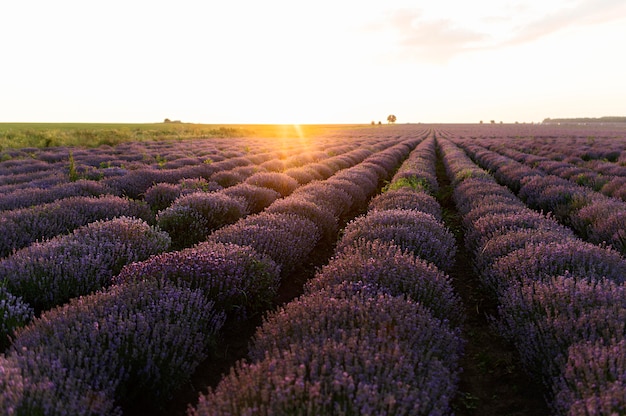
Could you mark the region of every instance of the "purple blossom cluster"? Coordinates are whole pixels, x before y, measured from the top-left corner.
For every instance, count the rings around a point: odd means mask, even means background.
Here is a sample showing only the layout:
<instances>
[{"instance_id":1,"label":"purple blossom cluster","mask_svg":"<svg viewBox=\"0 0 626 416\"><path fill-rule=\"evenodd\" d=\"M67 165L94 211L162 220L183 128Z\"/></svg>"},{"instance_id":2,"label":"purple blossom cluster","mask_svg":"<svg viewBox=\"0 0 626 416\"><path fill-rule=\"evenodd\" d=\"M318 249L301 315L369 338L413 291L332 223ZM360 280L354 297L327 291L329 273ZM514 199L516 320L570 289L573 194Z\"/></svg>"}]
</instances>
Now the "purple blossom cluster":
<instances>
[{"instance_id":1,"label":"purple blossom cluster","mask_svg":"<svg viewBox=\"0 0 626 416\"><path fill-rule=\"evenodd\" d=\"M430 214L414 210L401 210L396 209L381 211L370 211L367 215L359 217L348 224L343 231L343 235L337 245L337 252L340 252L360 239L372 241L377 240L391 242L425 260L433 263L442 270L449 270L453 265L456 252L456 245L454 236L443 224Z\"/></svg>"},{"instance_id":2,"label":"purple blossom cluster","mask_svg":"<svg viewBox=\"0 0 626 416\"><path fill-rule=\"evenodd\" d=\"M254 214L261 212L281 197L280 193L272 189L253 185L246 183L241 183L225 189L221 193L230 197L237 198L245 201L247 213Z\"/></svg>"},{"instance_id":3,"label":"purple blossom cluster","mask_svg":"<svg viewBox=\"0 0 626 416\"><path fill-rule=\"evenodd\" d=\"M200 397L198 405L189 411L189 415L276 414L345 414L442 415L451 413L449 398L453 395L458 374L458 358L463 345L457 334L445 323L434 318L427 309L402 297L395 297L361 283L345 283L301 297L268 317L255 336L251 351L251 362L240 362L216 387Z\"/></svg>"},{"instance_id":4,"label":"purple blossom cluster","mask_svg":"<svg viewBox=\"0 0 626 416\"><path fill-rule=\"evenodd\" d=\"M326 265L305 286L305 293L312 293L316 291L346 282L360 282L382 288L390 294L396 296L405 295L421 305L430 309L435 317L444 321L449 321L453 327L460 327L464 319L465 313L461 305L460 299L454 291L449 277L434 265L423 260L407 250L403 250L392 243L379 240L368 241L361 239L339 253Z\"/></svg>"},{"instance_id":5,"label":"purple blossom cluster","mask_svg":"<svg viewBox=\"0 0 626 416\"><path fill-rule=\"evenodd\" d=\"M284 273L291 270L297 265L306 259L321 238L321 234L314 222L299 215L278 213L263 213L243 218L234 224L219 229L209 235L208 241L236 244L242 246L250 246L259 253L269 256L280 266Z\"/></svg>"},{"instance_id":6,"label":"purple blossom cluster","mask_svg":"<svg viewBox=\"0 0 626 416\"><path fill-rule=\"evenodd\" d=\"M36 241L53 237L57 235L66 233L94 221L110 219L122 216L134 217L153 222L153 215L146 203L109 195L100 197L72 197L46 204L0 212L0 258L5 257L13 251L24 247Z\"/></svg>"},{"instance_id":7,"label":"purple blossom cluster","mask_svg":"<svg viewBox=\"0 0 626 416\"><path fill-rule=\"evenodd\" d=\"M193 371L206 356L207 352L224 320L223 314L216 312L212 303L199 291L175 286L165 281L145 280L112 286L105 291L72 300L69 304L46 312L18 331L6 359L16 367L4 373L0 385L21 383L20 387L3 394L3 414L24 414L27 410L38 409L44 414L70 414L76 404L76 399L88 397L98 405L127 405L137 401L153 406L168 399L174 390L188 380ZM61 408L56 412L46 413L48 408ZM65 402L68 397L75 400Z\"/></svg>"},{"instance_id":8,"label":"purple blossom cluster","mask_svg":"<svg viewBox=\"0 0 626 416\"><path fill-rule=\"evenodd\" d=\"M32 307L26 303L19 297L15 296L8 291L4 283L0 283L0 352L4 351L6 347L10 344L9 336L11 336L14 330L28 323L34 317L34 311Z\"/></svg>"},{"instance_id":9,"label":"purple blossom cluster","mask_svg":"<svg viewBox=\"0 0 626 416\"><path fill-rule=\"evenodd\" d=\"M114 190L99 182L88 180L79 180L74 182L64 183L53 186L49 188L24 188L16 190L12 192L4 193L0 196L0 211L7 210L12 210L52 202L61 199L76 196L97 196L109 194L111 195L116 194Z\"/></svg>"},{"instance_id":10,"label":"purple blossom cluster","mask_svg":"<svg viewBox=\"0 0 626 416\"><path fill-rule=\"evenodd\" d=\"M246 179L246 183L251 185L263 187L271 189L281 194L282 197L288 196L300 185L297 181L288 175L278 172L258 172Z\"/></svg>"},{"instance_id":11,"label":"purple blossom cluster","mask_svg":"<svg viewBox=\"0 0 626 416\"><path fill-rule=\"evenodd\" d=\"M121 217L106 221L97 221L77 229L72 234L58 236L47 241L36 243L15 252L7 258L0 260L0 280L6 280L7 286L12 293L20 296L39 312L61 304L76 296L85 295L111 284L111 278L120 271L125 264L145 259L168 249L171 241L166 233L149 225L140 219Z\"/></svg>"},{"instance_id":12,"label":"purple blossom cluster","mask_svg":"<svg viewBox=\"0 0 626 416\"><path fill-rule=\"evenodd\" d=\"M218 228L234 223L247 214L245 202L240 198L232 197L220 192L204 192L200 191L179 197L167 208L157 214L157 224L171 236L173 249L179 249L191 246L206 239L207 235Z\"/></svg>"},{"instance_id":13,"label":"purple blossom cluster","mask_svg":"<svg viewBox=\"0 0 626 416\"><path fill-rule=\"evenodd\" d=\"M436 143L433 135L420 143L397 171L393 177L391 183L398 182L404 179L409 182L417 182L428 194L434 194L438 191L439 187L437 180L434 162L436 158ZM412 180L414 178L419 179L419 182Z\"/></svg>"},{"instance_id":14,"label":"purple blossom cluster","mask_svg":"<svg viewBox=\"0 0 626 416\"><path fill-rule=\"evenodd\" d=\"M571 416L606 415L626 414L626 340L620 339L609 342L585 342L571 346L568 353L568 358L562 377L559 381L559 388L555 401L555 407L560 414L566 414ZM580 380L586 380L582 384Z\"/></svg>"},{"instance_id":15,"label":"purple blossom cluster","mask_svg":"<svg viewBox=\"0 0 626 416\"><path fill-rule=\"evenodd\" d=\"M388 190L376 196L369 202L368 211L381 211L397 209L404 210L418 210L431 215L440 222L442 219L442 214L441 207L434 197L424 192L420 192L410 188L402 187L403 188Z\"/></svg>"},{"instance_id":16,"label":"purple blossom cluster","mask_svg":"<svg viewBox=\"0 0 626 416\"><path fill-rule=\"evenodd\" d=\"M536 168L531 168L515 160L475 144L464 143L464 147L484 166L498 173L494 174L500 181L518 192L519 197L531 208L553 213L560 222L571 227L582 237L593 243L607 243L623 254L626 250L626 202L608 197L584 185L587 177L581 177L581 172L566 164L540 158L530 159ZM510 166L516 166L527 173L513 178L510 174ZM516 158L529 164L529 157L523 158L518 153ZM554 174L546 174L543 170L547 170ZM562 175L556 177L554 173ZM508 170L502 171L505 166Z\"/></svg>"},{"instance_id":17,"label":"purple blossom cluster","mask_svg":"<svg viewBox=\"0 0 626 416\"><path fill-rule=\"evenodd\" d=\"M113 280L116 283L145 280L167 280L179 286L201 290L207 298L213 301L216 309L227 312L228 318L243 319L251 313L267 309L276 295L280 281L280 267L267 256L257 253L252 247L210 242L205 242L184 250L169 252L154 256L146 260L126 265Z\"/></svg>"},{"instance_id":18,"label":"purple blossom cluster","mask_svg":"<svg viewBox=\"0 0 626 416\"><path fill-rule=\"evenodd\" d=\"M199 179L185 179L176 184L164 183L159 183L152 186L145 191L144 199L150 206L153 212L156 213L169 207L175 200L181 196L187 195L198 191L209 192L213 192L223 189L220 185L212 181L210 182L201 178Z\"/></svg>"},{"instance_id":19,"label":"purple blossom cluster","mask_svg":"<svg viewBox=\"0 0 626 416\"><path fill-rule=\"evenodd\" d=\"M555 414L572 415L620 414L626 402L622 382L615 383L616 374L624 374L624 361L616 344L623 340L626 330L626 294L624 283L626 261L613 249L584 242L562 227L551 217L537 216L505 194L495 181L484 178L480 182L469 178L456 186L454 197L466 227L467 245L475 255L476 265L485 286L490 289L498 303L498 318L493 318L496 329L516 346L525 368L546 385ZM440 143L446 165L452 174L459 169L466 169L469 157L454 149L454 143L441 139ZM482 202L490 199L490 188L497 202L484 202L486 206L493 207L496 213L490 215L489 208L481 208ZM539 186L546 177L534 176L526 182ZM489 156L492 161L499 157ZM512 209L504 208L509 203Z\"/></svg>"}]
</instances>

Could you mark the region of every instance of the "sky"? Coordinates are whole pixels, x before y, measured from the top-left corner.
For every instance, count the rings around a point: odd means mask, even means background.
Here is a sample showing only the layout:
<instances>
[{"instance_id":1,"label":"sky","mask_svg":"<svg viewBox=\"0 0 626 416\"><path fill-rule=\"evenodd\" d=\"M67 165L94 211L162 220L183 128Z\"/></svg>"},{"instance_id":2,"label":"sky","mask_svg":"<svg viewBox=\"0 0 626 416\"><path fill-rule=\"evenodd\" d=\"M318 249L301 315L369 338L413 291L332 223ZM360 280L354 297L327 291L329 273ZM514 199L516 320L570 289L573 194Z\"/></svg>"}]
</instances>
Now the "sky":
<instances>
[{"instance_id":1,"label":"sky","mask_svg":"<svg viewBox=\"0 0 626 416\"><path fill-rule=\"evenodd\" d=\"M545 118L626 116L626 0L394 0L376 1L350 0L168 0L19 0L0 3L0 122L160 122L167 119L206 124L285 123L292 124L385 122L388 114L396 115L398 123L476 123L481 121L539 122Z\"/></svg>"}]
</instances>

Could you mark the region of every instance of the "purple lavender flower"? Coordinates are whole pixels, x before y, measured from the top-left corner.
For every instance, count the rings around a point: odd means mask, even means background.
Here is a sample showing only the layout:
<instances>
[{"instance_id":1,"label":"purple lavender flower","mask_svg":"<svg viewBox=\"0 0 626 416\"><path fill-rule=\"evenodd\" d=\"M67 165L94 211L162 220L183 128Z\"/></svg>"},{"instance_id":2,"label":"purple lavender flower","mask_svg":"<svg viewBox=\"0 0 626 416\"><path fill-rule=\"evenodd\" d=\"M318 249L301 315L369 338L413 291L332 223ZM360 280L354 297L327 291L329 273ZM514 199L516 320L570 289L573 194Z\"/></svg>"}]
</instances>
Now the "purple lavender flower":
<instances>
[{"instance_id":1,"label":"purple lavender flower","mask_svg":"<svg viewBox=\"0 0 626 416\"><path fill-rule=\"evenodd\" d=\"M264 187L278 191L283 197L292 193L299 185L297 181L291 177L283 173L273 172L259 172L246 179L246 183L257 186Z\"/></svg>"},{"instance_id":2,"label":"purple lavender flower","mask_svg":"<svg viewBox=\"0 0 626 416\"><path fill-rule=\"evenodd\" d=\"M449 321L456 327L462 324L465 314L459 297L455 294L449 277L432 264L420 259L411 253L403 250L389 242L359 240L353 245L346 248L318 272L315 277L305 285L305 293L312 293L316 291L346 282L355 282L360 281L369 285L375 285L393 295L405 295L421 305L430 309L436 318Z\"/></svg>"},{"instance_id":3,"label":"purple lavender flower","mask_svg":"<svg viewBox=\"0 0 626 416\"><path fill-rule=\"evenodd\" d=\"M4 350L10 344L9 337L15 329L25 325L34 317L34 311L32 307L23 301L20 297L16 297L7 290L4 283L0 283L0 352Z\"/></svg>"},{"instance_id":4,"label":"purple lavender flower","mask_svg":"<svg viewBox=\"0 0 626 416\"><path fill-rule=\"evenodd\" d=\"M214 302L217 309L226 311L228 315L244 319L248 313L262 310L270 305L276 295L280 281L280 268L268 256L259 254L251 247L211 242L205 242L185 250L165 253L152 257L147 260L130 264L124 267L118 276L113 279L115 283L149 279L158 280L165 279L173 282L177 285L202 290L206 297Z\"/></svg>"},{"instance_id":5,"label":"purple lavender flower","mask_svg":"<svg viewBox=\"0 0 626 416\"><path fill-rule=\"evenodd\" d=\"M63 235L47 241L33 244L0 261L0 280L5 279L10 290L22 297L38 311L42 311L63 303L74 297L87 294L109 285L113 276L118 273L125 264L146 259L151 255L167 250L171 241L167 234L137 219L122 217L107 221L98 221L77 229L71 235Z\"/></svg>"},{"instance_id":6,"label":"purple lavender flower","mask_svg":"<svg viewBox=\"0 0 626 416\"><path fill-rule=\"evenodd\" d=\"M430 415L450 413L450 398L454 395L458 373L458 358L462 345L457 335L443 323L433 318L427 310L401 297L393 297L359 285L349 284L314 293L300 298L270 316L257 333L251 352L253 363L239 363L220 384L206 395L201 395L197 407L190 410L190 415L251 414L293 414L299 412L310 414L397 414Z\"/></svg>"},{"instance_id":7,"label":"purple lavender flower","mask_svg":"<svg viewBox=\"0 0 626 416\"><path fill-rule=\"evenodd\" d=\"M456 245L454 236L438 221L431 215L423 212L411 210L386 210L384 211L373 211L352 221L345 227L342 239L338 242L336 250L339 253L359 239L363 239L371 241L378 240L392 242L400 247L411 251L420 258L433 263L443 270L449 270L453 265L456 252Z\"/></svg>"},{"instance_id":8,"label":"purple lavender flower","mask_svg":"<svg viewBox=\"0 0 626 416\"><path fill-rule=\"evenodd\" d=\"M433 215L438 221L442 221L442 214L440 205L435 198L425 192L421 192L406 188L400 188L386 191L376 196L369 202L368 211L383 211L393 209L410 209L424 212Z\"/></svg>"},{"instance_id":9,"label":"purple lavender flower","mask_svg":"<svg viewBox=\"0 0 626 416\"><path fill-rule=\"evenodd\" d=\"M108 195L97 198L89 197L71 197L47 204L40 205L30 208L24 208L8 211L0 212L0 258L7 256L15 249L20 249L38 240L49 238L66 233L94 221L124 216L141 218L149 222L153 220L153 215L146 203Z\"/></svg>"},{"instance_id":10,"label":"purple lavender flower","mask_svg":"<svg viewBox=\"0 0 626 416\"><path fill-rule=\"evenodd\" d=\"M626 413L626 341L622 339L608 344L601 342L586 342L573 345L569 350L567 362L562 376L556 384L557 391L554 402L559 414L575 416L600 415L616 415Z\"/></svg>"},{"instance_id":11,"label":"purple lavender flower","mask_svg":"<svg viewBox=\"0 0 626 416\"><path fill-rule=\"evenodd\" d=\"M265 187L257 186L246 183L241 183L234 186L224 189L222 193L229 196L245 200L246 204L246 212L253 214L259 213L269 206L275 201L281 197L280 193L274 190Z\"/></svg>"},{"instance_id":12,"label":"purple lavender flower","mask_svg":"<svg viewBox=\"0 0 626 416\"><path fill-rule=\"evenodd\" d=\"M179 198L169 207L157 215L157 223L164 230L168 232L172 239L172 246L176 249L184 248L205 240L207 235L212 231L225 225L233 223L247 214L245 203L242 199L232 197L220 192L207 193L203 192L195 192Z\"/></svg>"},{"instance_id":13,"label":"purple lavender flower","mask_svg":"<svg viewBox=\"0 0 626 416\"><path fill-rule=\"evenodd\" d=\"M270 213L263 213L246 217L234 224L217 230L209 236L208 241L237 244L243 246L250 246L260 253L268 255L278 264L285 273L306 259L321 238L321 233L313 221L294 214Z\"/></svg>"},{"instance_id":14,"label":"purple lavender flower","mask_svg":"<svg viewBox=\"0 0 626 416\"><path fill-rule=\"evenodd\" d=\"M67 377L84 381L86 390L101 391L121 404L140 400L148 404L161 403L171 396L172 392L186 382L196 367L206 356L207 347L211 345L224 320L223 315L214 311L213 304L205 298L201 291L173 286L164 281L147 280L112 286L108 290L88 296L73 299L69 304L46 312L18 331L8 356L18 359L31 354L43 362L58 362L51 368L47 368L45 376L53 383L63 383Z\"/></svg>"}]
</instances>

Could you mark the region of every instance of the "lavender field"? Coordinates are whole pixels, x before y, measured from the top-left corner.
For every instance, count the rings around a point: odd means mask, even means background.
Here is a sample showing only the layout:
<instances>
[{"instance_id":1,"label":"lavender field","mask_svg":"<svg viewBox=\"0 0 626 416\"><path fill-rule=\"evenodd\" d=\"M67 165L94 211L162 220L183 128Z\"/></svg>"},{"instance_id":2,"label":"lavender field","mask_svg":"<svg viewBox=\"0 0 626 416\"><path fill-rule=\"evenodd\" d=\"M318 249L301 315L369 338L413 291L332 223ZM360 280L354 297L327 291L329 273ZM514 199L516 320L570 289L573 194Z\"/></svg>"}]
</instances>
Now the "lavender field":
<instances>
[{"instance_id":1,"label":"lavender field","mask_svg":"<svg viewBox=\"0 0 626 416\"><path fill-rule=\"evenodd\" d=\"M121 143L90 148L70 147L3 149L0 154L0 414L15 415L613 415L626 414L626 125L593 123L588 125L431 125L419 124L368 126L326 130L312 137L223 137Z\"/></svg>"}]
</instances>

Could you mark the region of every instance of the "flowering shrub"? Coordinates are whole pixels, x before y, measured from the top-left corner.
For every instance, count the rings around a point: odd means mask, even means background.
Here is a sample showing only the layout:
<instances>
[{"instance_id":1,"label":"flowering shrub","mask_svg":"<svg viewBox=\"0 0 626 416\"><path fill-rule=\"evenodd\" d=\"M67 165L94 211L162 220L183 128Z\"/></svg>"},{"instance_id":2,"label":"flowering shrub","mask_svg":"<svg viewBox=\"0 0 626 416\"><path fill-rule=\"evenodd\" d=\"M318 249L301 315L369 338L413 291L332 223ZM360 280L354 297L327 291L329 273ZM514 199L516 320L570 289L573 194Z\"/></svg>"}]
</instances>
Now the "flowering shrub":
<instances>
[{"instance_id":1,"label":"flowering shrub","mask_svg":"<svg viewBox=\"0 0 626 416\"><path fill-rule=\"evenodd\" d=\"M450 397L454 396L461 343L457 335L443 323L433 318L427 310L410 301L352 284L322 291L302 297L269 317L257 333L251 351L253 363L240 363L208 395L201 395L197 407L189 411L191 415L248 414L364 414L425 415L450 413Z\"/></svg>"},{"instance_id":2,"label":"flowering shrub","mask_svg":"<svg viewBox=\"0 0 626 416\"><path fill-rule=\"evenodd\" d=\"M275 190L264 187L252 185L247 183L242 183L225 189L221 192L228 196L245 200L246 206L246 212L253 214L261 212L275 201L281 197L281 194Z\"/></svg>"},{"instance_id":3,"label":"flowering shrub","mask_svg":"<svg viewBox=\"0 0 626 416\"><path fill-rule=\"evenodd\" d=\"M114 190L104 184L96 181L86 180L79 180L74 182L58 184L49 188L25 188L6 193L0 196L0 210L10 210L48 203L61 199L76 196L98 196L108 194L115 194Z\"/></svg>"},{"instance_id":4,"label":"flowering shrub","mask_svg":"<svg viewBox=\"0 0 626 416\"><path fill-rule=\"evenodd\" d=\"M31 306L25 303L20 297L16 297L7 290L4 283L0 282L0 353L10 344L9 337L15 329L27 324L34 317L34 311Z\"/></svg>"},{"instance_id":5,"label":"flowering shrub","mask_svg":"<svg viewBox=\"0 0 626 416\"><path fill-rule=\"evenodd\" d=\"M163 281L147 280L112 286L108 290L84 297L74 299L67 305L46 312L18 331L8 354L20 361L20 357L31 354L44 362L58 363L41 374L28 374L28 368L23 368L25 378L35 378L30 382L46 382L36 378L43 376L54 384L63 384L67 376L85 382L84 394L88 390L104 392L121 404L138 400L160 403L170 397L173 391L189 378L195 368L206 356L206 349L213 341L216 333L223 323L223 315L215 312L212 303L198 290L176 287Z\"/></svg>"},{"instance_id":6,"label":"flowering shrub","mask_svg":"<svg viewBox=\"0 0 626 416\"><path fill-rule=\"evenodd\" d=\"M246 179L246 183L275 190L280 193L283 197L292 193L295 189L299 187L299 183L291 177L283 173L273 172L258 172Z\"/></svg>"},{"instance_id":7,"label":"flowering shrub","mask_svg":"<svg viewBox=\"0 0 626 416\"><path fill-rule=\"evenodd\" d=\"M557 232L565 236L569 235L573 236L572 231L561 225L551 218L539 213L527 209L517 212L497 214L487 214L481 217L471 224L465 235L465 244L472 252L477 252L490 240L496 236L506 234L513 231L531 229Z\"/></svg>"},{"instance_id":8,"label":"flowering shrub","mask_svg":"<svg viewBox=\"0 0 626 416\"><path fill-rule=\"evenodd\" d=\"M204 240L210 232L225 225L233 223L246 214L245 202L241 198L232 197L220 192L209 193L201 192L197 192L178 198L172 205L157 215L157 224L170 234L173 248L178 249L190 246Z\"/></svg>"},{"instance_id":9,"label":"flowering shrub","mask_svg":"<svg viewBox=\"0 0 626 416\"><path fill-rule=\"evenodd\" d=\"M555 399L555 407L559 414L575 416L600 415L617 415L626 413L626 340L622 339L607 344L603 342L586 342L573 345L569 350L567 362L562 376L557 384L557 393Z\"/></svg>"},{"instance_id":10,"label":"flowering shrub","mask_svg":"<svg viewBox=\"0 0 626 416\"><path fill-rule=\"evenodd\" d=\"M320 239L321 234L316 225L310 220L294 214L270 213L263 213L246 217L236 223L218 230L210 235L208 241L237 244L243 246L249 246L253 248L259 253L265 254L272 258L281 268L284 274L306 259Z\"/></svg>"},{"instance_id":11,"label":"flowering shrub","mask_svg":"<svg viewBox=\"0 0 626 416\"><path fill-rule=\"evenodd\" d=\"M406 188L400 188L386 191L376 196L369 202L368 211L380 211L396 209L411 209L421 211L433 215L438 221L442 221L442 213L440 205L435 198L425 193Z\"/></svg>"},{"instance_id":12,"label":"flowering shrub","mask_svg":"<svg viewBox=\"0 0 626 416\"><path fill-rule=\"evenodd\" d=\"M97 198L91 197L71 197L47 204L40 205L30 208L23 208L15 210L0 212L0 258L8 255L15 249L20 249L38 240L48 238L71 231L79 227L98 220L106 220L122 216L135 217L151 222L154 217L146 203L108 195Z\"/></svg>"},{"instance_id":13,"label":"flowering shrub","mask_svg":"<svg viewBox=\"0 0 626 416\"><path fill-rule=\"evenodd\" d=\"M352 197L345 191L336 187L330 185L324 181L314 181L297 189L293 194L293 196L300 196L304 199L320 205L332 213L334 217L339 218L347 213L353 205Z\"/></svg>"},{"instance_id":14,"label":"flowering shrub","mask_svg":"<svg viewBox=\"0 0 626 416\"><path fill-rule=\"evenodd\" d=\"M0 355L0 413L7 416L28 415L66 415L89 416L122 416L121 408L116 407L114 399L101 391L92 391L84 382L69 374L56 357L40 356L32 351L24 350L19 355L7 356Z\"/></svg>"},{"instance_id":15,"label":"flowering shrub","mask_svg":"<svg viewBox=\"0 0 626 416\"><path fill-rule=\"evenodd\" d=\"M146 259L151 255L165 251L169 248L170 240L168 235L138 219L123 217L107 221L97 221L75 230L72 234L59 236L47 241L33 244L0 261L0 279L6 279L9 290L22 297L38 311L44 310L63 303L74 297L87 294L110 284L111 277L118 273L125 264Z\"/></svg>"},{"instance_id":16,"label":"flowering shrub","mask_svg":"<svg viewBox=\"0 0 626 416\"><path fill-rule=\"evenodd\" d=\"M459 297L455 294L449 277L432 264L424 261L410 253L399 248L391 243L378 240L371 241L359 240L354 245L346 247L340 254L336 256L316 274L315 278L305 284L305 293L312 293L316 291L346 282L361 282L379 287L392 295L405 295L421 305L430 309L434 316L442 320L450 321L454 327L460 326L464 319L465 314Z\"/></svg>"},{"instance_id":17,"label":"flowering shrub","mask_svg":"<svg viewBox=\"0 0 626 416\"><path fill-rule=\"evenodd\" d=\"M368 201L369 196L368 192L361 187L358 183L354 182L344 179L339 179L332 177L324 182L329 186L335 188L344 192L350 196L352 202L351 207L357 209L361 208L366 206Z\"/></svg>"},{"instance_id":18,"label":"flowering shrub","mask_svg":"<svg viewBox=\"0 0 626 416\"><path fill-rule=\"evenodd\" d=\"M544 242L527 245L523 248L514 251L496 260L488 272L483 275L485 284L497 292L506 289L511 283L525 279L534 280L542 280L568 272L577 275L596 278L605 277L614 281L623 283L626 279L626 261L615 251L573 239L560 242Z\"/></svg>"},{"instance_id":19,"label":"flowering shrub","mask_svg":"<svg viewBox=\"0 0 626 416\"><path fill-rule=\"evenodd\" d=\"M359 239L363 239L371 241L377 240L392 242L403 249L409 250L419 257L434 264L443 270L448 270L453 266L456 249L455 238L444 226L431 215L423 212L411 210L388 210L384 211L373 211L352 221L345 227L343 236L337 245L336 251L339 253Z\"/></svg>"},{"instance_id":20,"label":"flowering shrub","mask_svg":"<svg viewBox=\"0 0 626 416\"><path fill-rule=\"evenodd\" d=\"M286 198L278 200L267 209L266 213L281 213L298 215L310 220L316 225L326 240L334 242L336 240L338 228L337 219L322 205L318 205L303 198L302 195L292 195Z\"/></svg>"},{"instance_id":21,"label":"flowering shrub","mask_svg":"<svg viewBox=\"0 0 626 416\"><path fill-rule=\"evenodd\" d=\"M609 342L613 339L623 339L626 329L626 290L623 284L618 284L607 279L594 279L583 274L575 275L567 275L534 282L526 278L518 285L514 285L502 295L499 310L501 318L498 327L503 335L514 342L526 367L542 378L548 387L554 378L563 372L568 349L571 345L585 341L600 341Z\"/></svg>"},{"instance_id":22,"label":"flowering shrub","mask_svg":"<svg viewBox=\"0 0 626 416\"><path fill-rule=\"evenodd\" d=\"M126 265L114 279L115 283L146 279L161 280L166 279L178 285L195 289L201 289L207 298L215 302L215 308L226 311L228 317L245 318L247 313L261 310L268 307L276 295L280 281L280 268L268 256L259 254L252 247L210 242L203 242L194 247L179 251L165 253L152 257L147 260Z\"/></svg>"}]
</instances>

